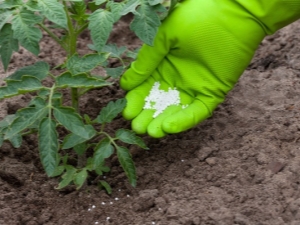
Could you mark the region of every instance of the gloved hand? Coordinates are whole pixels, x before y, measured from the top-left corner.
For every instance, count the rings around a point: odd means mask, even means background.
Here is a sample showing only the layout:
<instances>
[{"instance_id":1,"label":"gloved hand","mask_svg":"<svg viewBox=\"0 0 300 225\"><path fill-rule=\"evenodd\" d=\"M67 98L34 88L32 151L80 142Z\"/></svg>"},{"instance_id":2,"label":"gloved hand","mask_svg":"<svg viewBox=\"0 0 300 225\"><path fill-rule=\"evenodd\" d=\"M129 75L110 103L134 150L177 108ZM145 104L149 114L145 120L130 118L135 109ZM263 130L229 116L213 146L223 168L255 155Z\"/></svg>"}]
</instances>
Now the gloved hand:
<instances>
[{"instance_id":1,"label":"gloved hand","mask_svg":"<svg viewBox=\"0 0 300 225\"><path fill-rule=\"evenodd\" d=\"M151 136L159 138L169 134L181 132L191 128L212 115L214 110L224 99L226 95L233 87L251 60L259 44L266 35L271 34L282 27L294 21L300 17L300 0L253 0L249 1L241 0L186 0L177 5L172 13L165 19L160 27L152 47L145 45L141 48L136 60L121 78L120 83L123 89L129 91L126 96L128 104L123 112L124 119L132 120L132 129L139 134L147 133ZM143 109L146 97L155 82L160 82L162 90L167 91L169 87L179 90L182 105L188 105L185 109L180 105L170 106L159 115L153 119L154 109Z\"/></svg>"}]
</instances>

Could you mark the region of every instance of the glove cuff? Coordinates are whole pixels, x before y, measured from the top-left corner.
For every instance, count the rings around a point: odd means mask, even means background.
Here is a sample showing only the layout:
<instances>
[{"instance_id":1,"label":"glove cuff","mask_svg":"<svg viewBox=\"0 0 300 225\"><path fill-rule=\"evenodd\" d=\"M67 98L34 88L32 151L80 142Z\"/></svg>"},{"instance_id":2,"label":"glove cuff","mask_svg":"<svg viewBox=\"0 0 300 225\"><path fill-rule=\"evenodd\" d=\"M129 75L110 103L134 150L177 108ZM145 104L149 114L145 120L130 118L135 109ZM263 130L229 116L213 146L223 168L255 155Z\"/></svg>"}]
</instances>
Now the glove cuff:
<instances>
[{"instance_id":1,"label":"glove cuff","mask_svg":"<svg viewBox=\"0 0 300 225\"><path fill-rule=\"evenodd\" d=\"M237 3L247 10L250 14L254 16L260 24L264 30L267 35L272 34L283 27L295 21L300 18L300 0L253 0L249 1L241 0L236 0Z\"/></svg>"}]
</instances>

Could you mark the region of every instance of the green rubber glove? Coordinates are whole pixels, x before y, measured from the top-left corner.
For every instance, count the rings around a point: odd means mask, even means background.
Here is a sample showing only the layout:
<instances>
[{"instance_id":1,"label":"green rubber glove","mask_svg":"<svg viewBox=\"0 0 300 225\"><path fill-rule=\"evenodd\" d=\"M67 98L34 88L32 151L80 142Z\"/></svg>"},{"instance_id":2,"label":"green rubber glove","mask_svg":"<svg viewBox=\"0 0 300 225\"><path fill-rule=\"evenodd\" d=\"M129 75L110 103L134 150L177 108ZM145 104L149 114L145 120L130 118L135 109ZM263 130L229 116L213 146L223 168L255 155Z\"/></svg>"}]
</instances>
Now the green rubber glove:
<instances>
[{"instance_id":1,"label":"green rubber glove","mask_svg":"<svg viewBox=\"0 0 300 225\"><path fill-rule=\"evenodd\" d=\"M169 134L178 133L191 128L212 115L214 110L224 99L226 95L233 87L251 60L257 47L265 36L273 33L284 26L300 18L300 0L186 0L177 5L170 15L165 19L160 27L152 47L145 45L141 48L136 60L121 78L120 83L122 88L128 92L126 98L128 102L123 114L124 118L132 121L132 129L139 134L147 133L151 136L159 138ZM180 93L181 105L171 105L159 115L153 119L154 109L144 109L145 99L155 82L159 82L161 89L166 91L170 88L176 88ZM188 105L185 109L182 105Z\"/></svg>"}]
</instances>

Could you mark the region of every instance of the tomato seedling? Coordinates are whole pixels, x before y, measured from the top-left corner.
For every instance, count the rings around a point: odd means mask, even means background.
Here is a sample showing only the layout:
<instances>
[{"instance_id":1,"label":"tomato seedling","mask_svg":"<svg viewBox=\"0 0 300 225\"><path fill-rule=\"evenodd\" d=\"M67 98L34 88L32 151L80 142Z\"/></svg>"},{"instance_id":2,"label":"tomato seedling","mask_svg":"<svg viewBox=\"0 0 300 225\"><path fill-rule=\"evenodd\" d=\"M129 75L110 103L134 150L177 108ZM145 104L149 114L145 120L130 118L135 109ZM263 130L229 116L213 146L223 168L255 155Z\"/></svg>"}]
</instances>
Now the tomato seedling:
<instances>
[{"instance_id":1,"label":"tomato seedling","mask_svg":"<svg viewBox=\"0 0 300 225\"><path fill-rule=\"evenodd\" d=\"M97 118L92 119L86 115L81 115L79 111L79 105L82 96L92 89L100 89L116 82L130 62L124 60L124 54L129 58L134 58L136 53L123 46L119 47L114 44L106 44L115 23L123 16L132 13L133 17L130 27L145 44L153 45L153 39L160 24L160 19L166 16L177 1L147 0L94 0L90 1L78 0L0 0L0 56L4 69L7 70L12 56L21 46L36 56L40 53L39 43L43 37L42 31L46 33L59 45L66 51L66 59L63 65L55 65L51 67L47 62L41 61L17 70L5 79L6 85L0 88L0 100L27 93L34 93L32 99L27 107L20 109L14 114L8 115L0 121L0 148L4 141L9 141L16 148L21 146L23 135L37 133L40 159L46 173L50 177L61 176L61 181L58 185L59 190L73 183L77 189L81 188L91 173L95 173L99 176L110 170L105 164L105 160L114 154L118 156L119 161L127 176L131 185L136 186L136 173L134 163L128 149L120 141L127 144L135 144L147 150L147 147L141 138L135 135L133 131L121 128L115 131L115 135L111 136L105 130L107 124L113 121L126 105L126 99L121 99L111 102L101 110ZM79 34L88 31L93 44L89 46L90 52L85 55L79 55L77 47ZM65 151L71 149L76 153L77 165L70 164L70 155ZM108 61L112 58L119 60L121 66L110 69ZM71 101L71 106L65 105L64 96L65 90L69 90ZM109 185L103 180L98 183L109 192L111 191ZM94 69L100 67L104 68L106 74L95 74ZM58 131L62 128L68 131L67 135L61 135ZM93 153L86 155L88 149L92 149ZM171 6L166 8L166 4Z\"/></svg>"}]
</instances>

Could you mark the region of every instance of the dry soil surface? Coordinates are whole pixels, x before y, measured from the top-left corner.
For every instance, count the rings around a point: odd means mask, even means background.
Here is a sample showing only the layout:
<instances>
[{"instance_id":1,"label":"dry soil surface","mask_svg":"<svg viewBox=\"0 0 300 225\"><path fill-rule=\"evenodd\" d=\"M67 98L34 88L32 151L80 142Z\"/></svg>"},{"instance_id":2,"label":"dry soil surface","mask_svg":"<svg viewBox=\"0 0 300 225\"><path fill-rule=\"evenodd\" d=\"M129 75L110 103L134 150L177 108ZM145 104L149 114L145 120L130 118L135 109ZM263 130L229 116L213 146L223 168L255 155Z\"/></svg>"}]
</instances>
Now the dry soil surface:
<instances>
[{"instance_id":1,"label":"dry soil surface","mask_svg":"<svg viewBox=\"0 0 300 225\"><path fill-rule=\"evenodd\" d=\"M104 179L111 184L114 192L110 195L91 184L78 192L73 189L57 190L58 178L47 178L40 164L35 136L25 137L21 148L15 149L6 142L0 149L0 225L92 225L96 224L127 225L229 225L233 224L246 225L267 225L300 224L300 22L296 22L281 30L263 41L251 63L233 90L228 95L225 102L219 106L212 117L189 131L159 139L143 137L151 150L147 151L136 148L130 148L136 165L138 176L138 183L136 189L130 186L116 158L112 157L108 163L112 168L111 172L105 175ZM6 74L0 67L0 77L3 78L17 69L26 65L30 65L39 60L45 60L52 66L64 61L64 53L46 36L41 43L41 53L37 58L22 49L14 55L12 62ZM116 99L123 96L124 92L115 85L102 91L94 91L86 97L81 109L94 116L111 99ZM124 21L117 26L110 40L129 47L137 47L140 42L124 27L128 26ZM30 95L0 101L0 119L6 115L14 113L30 100ZM83 36L78 48L83 52L90 41L87 36ZM129 127L129 123L119 118L114 126Z\"/></svg>"}]
</instances>

